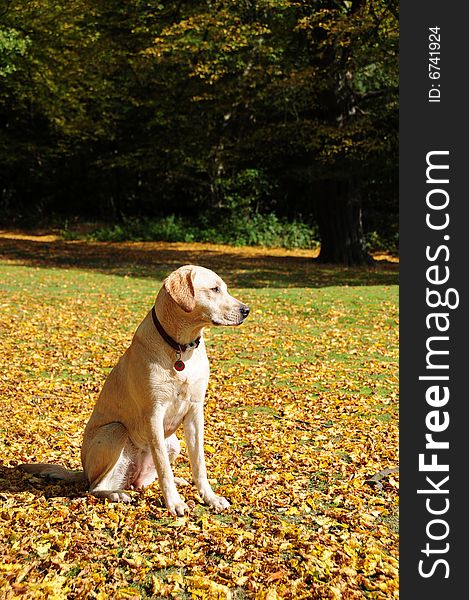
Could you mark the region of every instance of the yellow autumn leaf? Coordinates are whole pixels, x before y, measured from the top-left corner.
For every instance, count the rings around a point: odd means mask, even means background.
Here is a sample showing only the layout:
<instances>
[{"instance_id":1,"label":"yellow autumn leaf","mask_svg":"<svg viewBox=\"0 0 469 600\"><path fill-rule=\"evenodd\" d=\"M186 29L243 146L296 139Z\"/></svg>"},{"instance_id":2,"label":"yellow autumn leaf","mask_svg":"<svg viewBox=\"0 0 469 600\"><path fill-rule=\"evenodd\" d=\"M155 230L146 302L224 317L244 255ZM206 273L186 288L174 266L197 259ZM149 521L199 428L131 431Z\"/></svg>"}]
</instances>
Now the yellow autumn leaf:
<instances>
[{"instance_id":1,"label":"yellow autumn leaf","mask_svg":"<svg viewBox=\"0 0 469 600\"><path fill-rule=\"evenodd\" d=\"M51 543L49 542L45 542L47 543L39 544L36 547L36 551L38 555L40 558L44 558L49 552L51 547Z\"/></svg>"},{"instance_id":2,"label":"yellow autumn leaf","mask_svg":"<svg viewBox=\"0 0 469 600\"><path fill-rule=\"evenodd\" d=\"M188 588L192 593L196 597L224 600L231 600L233 596L232 592L226 585L220 584L206 577L200 576L190 576L185 578Z\"/></svg>"},{"instance_id":3,"label":"yellow autumn leaf","mask_svg":"<svg viewBox=\"0 0 469 600\"><path fill-rule=\"evenodd\" d=\"M223 598L310 598L313 583L325 598L362 597L364 591L377 600L397 598L398 588L398 388L398 311L397 264L384 264L372 270L338 269L311 262L311 251L226 247L207 244L124 243L104 244L65 240L41 241L34 236L4 238L0 231L1 330L0 415L3 425L1 478L5 481L0 512L0 553L9 563L0 565L0 589L5 596L41 599L162 597ZM203 503L193 484L178 488L190 510L184 517L173 517L165 507L158 483L131 493L131 504L107 503L86 493L86 485L44 480L21 473L15 466L20 462L53 462L79 470L82 433L106 376L128 346L138 323L148 311L166 272L188 260L211 266L234 286L234 294L252 307L250 316L240 329L210 328L205 334L211 372L204 409L207 471L214 492L230 501L231 509L219 514ZM175 477L192 481L187 449L181 434L182 452L174 467ZM365 483L378 473L381 488Z\"/></svg>"}]
</instances>

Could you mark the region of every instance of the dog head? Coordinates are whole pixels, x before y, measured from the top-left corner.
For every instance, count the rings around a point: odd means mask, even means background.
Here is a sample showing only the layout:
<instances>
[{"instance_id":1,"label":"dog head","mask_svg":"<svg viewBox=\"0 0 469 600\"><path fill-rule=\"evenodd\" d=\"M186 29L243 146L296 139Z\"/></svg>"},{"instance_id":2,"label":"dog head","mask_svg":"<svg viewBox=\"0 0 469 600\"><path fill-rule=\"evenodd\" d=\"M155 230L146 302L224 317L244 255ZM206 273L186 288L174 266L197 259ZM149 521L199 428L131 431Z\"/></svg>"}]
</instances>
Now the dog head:
<instances>
[{"instance_id":1,"label":"dog head","mask_svg":"<svg viewBox=\"0 0 469 600\"><path fill-rule=\"evenodd\" d=\"M228 293L226 284L216 273L204 267L192 265L185 265L174 271L165 279L163 287L173 303L195 322L205 325L227 325L232 326L241 324L247 317L250 310L248 306L236 299Z\"/></svg>"}]
</instances>

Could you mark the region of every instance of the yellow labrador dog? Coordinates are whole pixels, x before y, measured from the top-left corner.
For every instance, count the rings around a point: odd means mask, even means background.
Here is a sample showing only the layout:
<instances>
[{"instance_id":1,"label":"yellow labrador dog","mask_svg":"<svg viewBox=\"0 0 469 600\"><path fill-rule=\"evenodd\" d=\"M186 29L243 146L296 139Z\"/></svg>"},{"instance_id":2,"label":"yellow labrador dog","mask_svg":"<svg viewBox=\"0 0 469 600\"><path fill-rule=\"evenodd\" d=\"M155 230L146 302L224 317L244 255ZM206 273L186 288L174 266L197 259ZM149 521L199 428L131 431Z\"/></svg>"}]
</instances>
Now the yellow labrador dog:
<instances>
[{"instance_id":1,"label":"yellow labrador dog","mask_svg":"<svg viewBox=\"0 0 469 600\"><path fill-rule=\"evenodd\" d=\"M224 282L215 272L199 266L187 265L174 271L166 278L153 307L136 331L131 344L107 378L85 430L81 453L83 471L71 471L58 465L36 464L21 465L22 470L39 475L72 481L87 480L91 494L114 501L131 501L124 490L149 486L157 477L167 507L174 515L183 515L188 508L178 493L171 466L179 452L180 445L175 433L179 426L183 426L194 482L202 499L217 511L226 510L230 505L226 499L214 493L208 481L203 449L204 431L203 405L209 377L209 366L203 336L204 327L212 325L240 325L249 314L249 307L230 295Z\"/></svg>"}]
</instances>

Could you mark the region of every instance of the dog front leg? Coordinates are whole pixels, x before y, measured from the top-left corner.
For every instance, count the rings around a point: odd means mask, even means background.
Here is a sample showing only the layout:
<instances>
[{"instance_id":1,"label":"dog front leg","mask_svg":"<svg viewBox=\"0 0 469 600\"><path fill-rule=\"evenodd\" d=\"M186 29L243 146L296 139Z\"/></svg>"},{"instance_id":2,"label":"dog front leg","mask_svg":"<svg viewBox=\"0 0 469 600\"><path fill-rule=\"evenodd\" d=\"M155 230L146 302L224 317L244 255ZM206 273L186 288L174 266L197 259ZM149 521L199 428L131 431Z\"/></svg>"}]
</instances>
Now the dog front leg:
<instances>
[{"instance_id":1,"label":"dog front leg","mask_svg":"<svg viewBox=\"0 0 469 600\"><path fill-rule=\"evenodd\" d=\"M204 429L203 402L193 405L192 409L184 419L184 431L193 478L199 494L204 502L213 508L218 512L229 508L230 504L224 497L216 495L213 491L208 481L203 447L204 439Z\"/></svg>"},{"instance_id":2,"label":"dog front leg","mask_svg":"<svg viewBox=\"0 0 469 600\"><path fill-rule=\"evenodd\" d=\"M151 426L151 449L154 463L157 471L159 484L165 501L166 506L171 513L178 516L183 516L185 511L189 509L187 505L181 498L177 490L165 441L163 419L163 415L158 415L152 419Z\"/></svg>"}]
</instances>

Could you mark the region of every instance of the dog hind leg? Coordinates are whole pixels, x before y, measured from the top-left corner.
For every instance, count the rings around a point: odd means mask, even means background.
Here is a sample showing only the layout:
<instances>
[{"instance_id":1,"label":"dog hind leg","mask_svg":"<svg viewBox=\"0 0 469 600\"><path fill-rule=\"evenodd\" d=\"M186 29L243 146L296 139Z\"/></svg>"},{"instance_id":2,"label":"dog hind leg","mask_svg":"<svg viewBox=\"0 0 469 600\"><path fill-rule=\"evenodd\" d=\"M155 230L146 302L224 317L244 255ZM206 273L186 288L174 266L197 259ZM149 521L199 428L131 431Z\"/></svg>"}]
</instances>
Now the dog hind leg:
<instances>
[{"instance_id":1,"label":"dog hind leg","mask_svg":"<svg viewBox=\"0 0 469 600\"><path fill-rule=\"evenodd\" d=\"M130 502L130 497L123 491L130 486L134 464L135 448L130 440L127 429L121 423L115 422L100 427L86 436L82 451L82 459L84 470L90 483L89 490L94 496L115 501Z\"/></svg>"}]
</instances>

